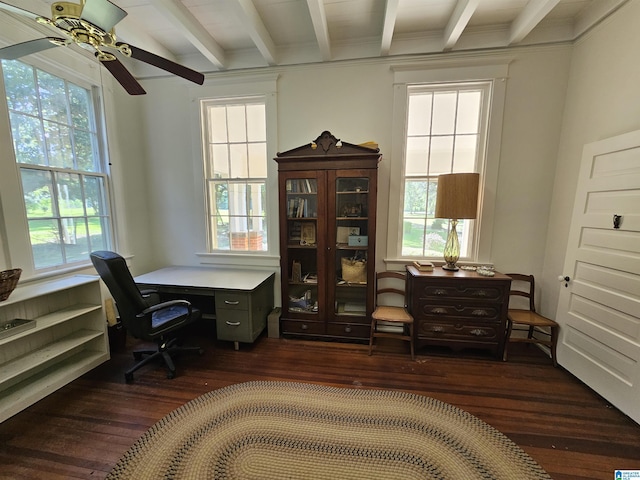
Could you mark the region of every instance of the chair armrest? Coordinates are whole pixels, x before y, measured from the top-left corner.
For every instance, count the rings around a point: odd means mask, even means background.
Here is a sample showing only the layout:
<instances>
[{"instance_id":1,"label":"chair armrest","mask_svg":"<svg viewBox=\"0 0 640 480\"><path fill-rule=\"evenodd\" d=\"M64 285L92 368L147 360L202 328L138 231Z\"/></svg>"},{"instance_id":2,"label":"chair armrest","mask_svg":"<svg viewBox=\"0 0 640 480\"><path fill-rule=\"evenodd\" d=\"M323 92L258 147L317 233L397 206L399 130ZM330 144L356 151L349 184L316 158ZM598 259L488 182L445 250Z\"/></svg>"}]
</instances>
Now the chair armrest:
<instances>
[{"instance_id":1,"label":"chair armrest","mask_svg":"<svg viewBox=\"0 0 640 480\"><path fill-rule=\"evenodd\" d=\"M160 310L176 305L182 305L187 307L189 315L193 314L192 313L192 308L191 303L185 300L171 300L154 305L142 311L137 317L143 317L147 315L156 311Z\"/></svg>"}]
</instances>

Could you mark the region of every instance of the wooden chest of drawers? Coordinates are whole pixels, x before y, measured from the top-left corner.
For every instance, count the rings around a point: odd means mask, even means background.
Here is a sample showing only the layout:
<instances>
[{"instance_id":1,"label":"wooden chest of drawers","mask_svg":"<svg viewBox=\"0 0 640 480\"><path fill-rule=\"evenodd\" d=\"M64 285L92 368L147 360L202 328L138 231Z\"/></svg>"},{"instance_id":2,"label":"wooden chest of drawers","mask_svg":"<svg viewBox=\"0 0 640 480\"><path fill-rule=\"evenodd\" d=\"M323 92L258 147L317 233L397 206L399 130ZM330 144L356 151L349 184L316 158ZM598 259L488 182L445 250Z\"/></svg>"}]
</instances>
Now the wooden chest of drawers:
<instances>
[{"instance_id":1,"label":"wooden chest of drawers","mask_svg":"<svg viewBox=\"0 0 640 480\"><path fill-rule=\"evenodd\" d=\"M412 266L407 266L407 305L416 322L414 328L415 344L418 349L426 345L446 346L456 350L467 348L478 348L491 350L497 358L502 358L505 339L509 292L511 281L510 277L497 273L492 277L487 277L468 271L448 272L437 266L433 272L420 272Z\"/></svg>"}]
</instances>

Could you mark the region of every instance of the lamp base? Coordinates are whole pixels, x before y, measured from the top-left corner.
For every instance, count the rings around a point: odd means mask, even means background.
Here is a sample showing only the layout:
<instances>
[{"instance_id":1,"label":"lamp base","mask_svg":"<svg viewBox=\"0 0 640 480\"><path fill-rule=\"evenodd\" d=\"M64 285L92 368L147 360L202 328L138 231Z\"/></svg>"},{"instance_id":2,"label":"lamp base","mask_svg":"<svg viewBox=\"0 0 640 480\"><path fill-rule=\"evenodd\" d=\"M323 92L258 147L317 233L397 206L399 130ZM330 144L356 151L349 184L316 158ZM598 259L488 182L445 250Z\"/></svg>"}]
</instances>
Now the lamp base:
<instances>
[{"instance_id":1,"label":"lamp base","mask_svg":"<svg viewBox=\"0 0 640 480\"><path fill-rule=\"evenodd\" d=\"M443 271L444 270L451 271L459 271L459 269L456 265L455 263L447 263L442 266Z\"/></svg>"}]
</instances>

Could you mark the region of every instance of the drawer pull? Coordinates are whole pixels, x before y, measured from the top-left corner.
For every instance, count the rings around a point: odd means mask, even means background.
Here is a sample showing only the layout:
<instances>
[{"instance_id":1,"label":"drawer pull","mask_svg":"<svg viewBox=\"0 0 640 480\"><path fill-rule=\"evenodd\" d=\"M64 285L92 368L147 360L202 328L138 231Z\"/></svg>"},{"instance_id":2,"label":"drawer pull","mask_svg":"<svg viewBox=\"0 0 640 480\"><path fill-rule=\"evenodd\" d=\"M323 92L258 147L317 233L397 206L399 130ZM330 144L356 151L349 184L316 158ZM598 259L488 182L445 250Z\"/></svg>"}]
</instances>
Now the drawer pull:
<instances>
[{"instance_id":1,"label":"drawer pull","mask_svg":"<svg viewBox=\"0 0 640 480\"><path fill-rule=\"evenodd\" d=\"M447 294L447 291L443 289L438 289L434 290L434 295L441 296L443 296Z\"/></svg>"},{"instance_id":2,"label":"drawer pull","mask_svg":"<svg viewBox=\"0 0 640 480\"><path fill-rule=\"evenodd\" d=\"M301 326L301 330L306 330L308 329L308 325L306 324L302 324Z\"/></svg>"},{"instance_id":3,"label":"drawer pull","mask_svg":"<svg viewBox=\"0 0 640 480\"><path fill-rule=\"evenodd\" d=\"M438 333L444 332L444 327L440 326L434 326L429 329L433 332Z\"/></svg>"},{"instance_id":4,"label":"drawer pull","mask_svg":"<svg viewBox=\"0 0 640 480\"><path fill-rule=\"evenodd\" d=\"M489 314L486 310L482 309L475 309L477 310L473 310L471 314L472 316L481 317L485 317L489 316Z\"/></svg>"},{"instance_id":5,"label":"drawer pull","mask_svg":"<svg viewBox=\"0 0 640 480\"><path fill-rule=\"evenodd\" d=\"M226 325L231 326L240 326L241 324L241 322L233 322L225 321Z\"/></svg>"},{"instance_id":6,"label":"drawer pull","mask_svg":"<svg viewBox=\"0 0 640 480\"><path fill-rule=\"evenodd\" d=\"M429 312L435 315L445 315L447 314L447 310L444 308L434 308Z\"/></svg>"},{"instance_id":7,"label":"drawer pull","mask_svg":"<svg viewBox=\"0 0 640 480\"><path fill-rule=\"evenodd\" d=\"M472 296L479 297L486 297L488 296L488 292L485 290L476 290L472 292Z\"/></svg>"},{"instance_id":8,"label":"drawer pull","mask_svg":"<svg viewBox=\"0 0 640 480\"><path fill-rule=\"evenodd\" d=\"M346 334L347 333L351 333L352 331L352 330L351 326L346 326L344 330Z\"/></svg>"},{"instance_id":9,"label":"drawer pull","mask_svg":"<svg viewBox=\"0 0 640 480\"><path fill-rule=\"evenodd\" d=\"M485 330L481 329L474 329L469 332L471 335L478 336L487 336L487 332Z\"/></svg>"},{"instance_id":10,"label":"drawer pull","mask_svg":"<svg viewBox=\"0 0 640 480\"><path fill-rule=\"evenodd\" d=\"M234 305L239 305L240 302L238 301L232 301L226 300L223 302L227 305L231 305L236 306Z\"/></svg>"}]
</instances>

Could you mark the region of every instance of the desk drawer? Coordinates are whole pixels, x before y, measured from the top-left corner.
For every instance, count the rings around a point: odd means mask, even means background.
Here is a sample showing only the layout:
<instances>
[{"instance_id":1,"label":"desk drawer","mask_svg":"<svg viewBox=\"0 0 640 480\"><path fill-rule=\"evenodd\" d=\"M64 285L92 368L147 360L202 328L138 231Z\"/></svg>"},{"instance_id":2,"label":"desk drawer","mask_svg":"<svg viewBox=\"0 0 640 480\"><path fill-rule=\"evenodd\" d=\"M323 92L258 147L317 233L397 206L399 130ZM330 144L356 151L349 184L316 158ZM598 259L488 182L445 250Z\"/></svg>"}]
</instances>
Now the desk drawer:
<instances>
[{"instance_id":1,"label":"desk drawer","mask_svg":"<svg viewBox=\"0 0 640 480\"><path fill-rule=\"evenodd\" d=\"M225 309L246 311L249 310L249 296L247 293L222 291L217 293L215 297L216 307L217 310Z\"/></svg>"},{"instance_id":2,"label":"desk drawer","mask_svg":"<svg viewBox=\"0 0 640 480\"><path fill-rule=\"evenodd\" d=\"M247 312L237 311L226 309L217 308L216 326L217 338L220 340L249 343L253 342L256 335L254 337L253 326L251 320Z\"/></svg>"}]
</instances>

